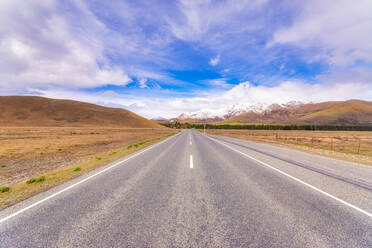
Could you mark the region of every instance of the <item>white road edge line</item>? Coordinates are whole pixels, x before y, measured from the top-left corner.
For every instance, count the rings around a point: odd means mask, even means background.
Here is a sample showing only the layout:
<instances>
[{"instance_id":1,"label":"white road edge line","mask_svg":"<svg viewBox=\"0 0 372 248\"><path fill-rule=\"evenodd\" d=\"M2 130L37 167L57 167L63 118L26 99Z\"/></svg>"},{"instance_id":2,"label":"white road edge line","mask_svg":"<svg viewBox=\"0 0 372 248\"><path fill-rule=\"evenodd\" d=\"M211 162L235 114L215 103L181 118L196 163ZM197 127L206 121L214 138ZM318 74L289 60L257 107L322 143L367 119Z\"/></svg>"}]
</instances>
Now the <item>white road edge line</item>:
<instances>
[{"instance_id":1,"label":"white road edge line","mask_svg":"<svg viewBox=\"0 0 372 248\"><path fill-rule=\"evenodd\" d=\"M193 158L191 154L190 155L190 167L192 170L193 166Z\"/></svg>"},{"instance_id":2,"label":"white road edge line","mask_svg":"<svg viewBox=\"0 0 372 248\"><path fill-rule=\"evenodd\" d=\"M155 147L156 147L172 138L173 138L180 134L181 133L177 133L177 134L164 140L161 142L153 145L149 147L144 150L138 152L133 155L122 160L98 172L86 178L67 187L47 197L32 204L5 217L1 219L0 220L0 224L24 212L44 202L61 194L66 191L79 185L80 184L85 182L117 166Z\"/></svg>"},{"instance_id":3,"label":"white road edge line","mask_svg":"<svg viewBox=\"0 0 372 248\"><path fill-rule=\"evenodd\" d=\"M302 180L288 174L268 164L257 159L238 150L229 146L224 143L217 140L208 136L205 136L208 138L213 140L218 143L225 146L230 149L243 155L263 165L280 173L304 185L318 192L335 200L366 215L372 218L372 213L370 213L354 205L343 200L324 191L303 181Z\"/></svg>"}]
</instances>

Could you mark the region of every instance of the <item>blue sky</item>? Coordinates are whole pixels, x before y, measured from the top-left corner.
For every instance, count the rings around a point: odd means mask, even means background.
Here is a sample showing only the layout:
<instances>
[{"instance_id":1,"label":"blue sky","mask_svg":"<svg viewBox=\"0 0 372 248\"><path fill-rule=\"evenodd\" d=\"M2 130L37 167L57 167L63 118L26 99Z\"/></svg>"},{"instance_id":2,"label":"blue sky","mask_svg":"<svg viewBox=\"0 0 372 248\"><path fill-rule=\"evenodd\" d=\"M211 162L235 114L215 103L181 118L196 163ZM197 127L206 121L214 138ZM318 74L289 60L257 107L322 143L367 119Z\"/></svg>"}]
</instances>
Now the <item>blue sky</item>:
<instances>
[{"instance_id":1,"label":"blue sky","mask_svg":"<svg viewBox=\"0 0 372 248\"><path fill-rule=\"evenodd\" d=\"M126 108L149 118L160 116L175 117L184 112L207 111L218 113L235 106L246 107L263 104L284 103L291 101L312 102L353 99L372 100L372 1L361 0L356 3L348 0L332 1L311 0L307 1L274 0L198 1L189 0L169 1L114 0L106 1L57 1L49 0L37 1L1 0L0 5L0 77L0 95L39 95L48 97L73 99L106 105Z\"/></svg>"}]
</instances>

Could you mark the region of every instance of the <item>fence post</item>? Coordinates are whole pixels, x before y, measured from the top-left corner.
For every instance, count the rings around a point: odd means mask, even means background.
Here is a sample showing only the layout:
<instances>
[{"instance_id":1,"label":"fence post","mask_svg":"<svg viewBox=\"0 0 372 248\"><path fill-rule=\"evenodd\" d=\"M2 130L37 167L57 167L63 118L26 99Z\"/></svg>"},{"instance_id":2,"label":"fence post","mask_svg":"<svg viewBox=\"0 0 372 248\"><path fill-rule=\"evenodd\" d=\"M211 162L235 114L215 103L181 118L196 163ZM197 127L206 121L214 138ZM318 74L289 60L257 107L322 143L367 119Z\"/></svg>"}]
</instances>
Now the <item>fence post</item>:
<instances>
[{"instance_id":1,"label":"fence post","mask_svg":"<svg viewBox=\"0 0 372 248\"><path fill-rule=\"evenodd\" d=\"M361 140L359 137L358 141L359 139L358 146L358 154L360 154L360 150Z\"/></svg>"}]
</instances>

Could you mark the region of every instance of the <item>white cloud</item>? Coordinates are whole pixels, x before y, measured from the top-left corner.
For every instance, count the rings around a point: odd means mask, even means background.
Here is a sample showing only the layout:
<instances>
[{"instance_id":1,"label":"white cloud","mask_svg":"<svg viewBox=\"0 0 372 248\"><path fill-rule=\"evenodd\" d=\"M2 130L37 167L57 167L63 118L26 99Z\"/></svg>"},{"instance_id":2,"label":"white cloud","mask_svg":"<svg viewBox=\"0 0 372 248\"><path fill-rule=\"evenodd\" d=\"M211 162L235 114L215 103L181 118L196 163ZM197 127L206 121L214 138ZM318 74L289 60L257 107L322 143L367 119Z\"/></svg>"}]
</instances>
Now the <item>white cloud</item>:
<instances>
[{"instance_id":1,"label":"white cloud","mask_svg":"<svg viewBox=\"0 0 372 248\"><path fill-rule=\"evenodd\" d=\"M73 8L82 21L76 23L72 13L68 15L60 15L58 7L58 1L38 1L2 0L0 4L0 74L1 78L0 87L7 88L40 87L47 87L52 85L70 88L81 88L96 87L109 84L118 85L126 85L131 80L121 68L110 65L105 56L103 36L109 32L106 28L85 6L82 2L76 2Z\"/></svg>"},{"instance_id":2,"label":"white cloud","mask_svg":"<svg viewBox=\"0 0 372 248\"><path fill-rule=\"evenodd\" d=\"M332 64L341 65L347 65L358 60L372 61L372 1L368 0L360 0L356 2L348 0L331 1L317 0L305 1L298 7L297 14L288 27L284 27L275 32L273 39L269 45L277 43L287 43L306 48L312 48L320 50L320 54L316 53L312 53L310 59L315 60L325 58Z\"/></svg>"},{"instance_id":3,"label":"white cloud","mask_svg":"<svg viewBox=\"0 0 372 248\"><path fill-rule=\"evenodd\" d=\"M254 86L248 82L244 82L240 84L224 94L224 98L231 101L251 103L266 103L270 104L275 103L286 103L290 101L312 102L333 101L357 98L362 99L370 99L372 96L364 90L368 89L368 84L358 83L332 84L309 84L301 82L295 82L287 81L273 87L263 86ZM238 98L241 101L237 101Z\"/></svg>"},{"instance_id":4,"label":"white cloud","mask_svg":"<svg viewBox=\"0 0 372 248\"><path fill-rule=\"evenodd\" d=\"M212 86L214 91L216 90L216 87L223 88L229 88L230 86L230 88L234 85L232 85L228 83L227 84L227 79L225 78L217 78L219 79L205 80L200 82L204 82L210 86Z\"/></svg>"},{"instance_id":5,"label":"white cloud","mask_svg":"<svg viewBox=\"0 0 372 248\"><path fill-rule=\"evenodd\" d=\"M139 80L139 87L142 88L146 88L149 86L146 84L147 80L146 78L142 78L140 79Z\"/></svg>"},{"instance_id":6,"label":"white cloud","mask_svg":"<svg viewBox=\"0 0 372 248\"><path fill-rule=\"evenodd\" d=\"M114 96L118 95L115 91L109 90L105 90L107 91L103 91L101 94L105 96Z\"/></svg>"},{"instance_id":7,"label":"white cloud","mask_svg":"<svg viewBox=\"0 0 372 248\"><path fill-rule=\"evenodd\" d=\"M214 58L211 58L209 62L210 65L215 66L220 62L220 55L218 55Z\"/></svg>"},{"instance_id":8,"label":"white cloud","mask_svg":"<svg viewBox=\"0 0 372 248\"><path fill-rule=\"evenodd\" d=\"M183 103L182 106L189 106L188 103L192 101L192 105L186 113L208 115L206 114L221 116L232 110L257 109L268 106L275 103L282 104L292 101L297 101L305 103L314 102L335 101L353 99L361 99L368 100L372 99L372 91L368 84L352 82L341 84L309 84L301 82L294 82L288 81L272 87L266 86L255 86L248 82L244 82L223 93L215 94L211 94L207 96L186 99L182 99Z\"/></svg>"},{"instance_id":9,"label":"white cloud","mask_svg":"<svg viewBox=\"0 0 372 248\"><path fill-rule=\"evenodd\" d=\"M172 32L178 39L196 41L204 38L207 33L214 29L227 28L228 31L235 31L230 29L234 26L231 25L239 15L247 15L251 11L261 7L268 0L249 0L229 1L193 0L180 0L178 6L182 18L168 18L168 23ZM250 25L241 25L240 20L234 27L239 29L246 29Z\"/></svg>"},{"instance_id":10,"label":"white cloud","mask_svg":"<svg viewBox=\"0 0 372 248\"><path fill-rule=\"evenodd\" d=\"M81 92L61 90L34 90L30 89L30 92L36 93L47 97L71 99L101 104L108 106L119 106L133 111L148 118L161 116L167 118L179 116L181 113L201 111L207 111L216 114L220 113L233 106L267 106L274 103L286 103L292 101L311 102L335 101L340 100L357 99L372 100L372 90L368 84L355 81L346 82L342 84L331 83L329 84L309 84L301 82L294 82L288 81L275 86L255 86L248 82L243 82L228 90L222 91L205 93L199 96L193 97L178 98L174 97L163 98L155 97L151 98L132 95L109 94L105 93L93 95Z\"/></svg>"}]
</instances>

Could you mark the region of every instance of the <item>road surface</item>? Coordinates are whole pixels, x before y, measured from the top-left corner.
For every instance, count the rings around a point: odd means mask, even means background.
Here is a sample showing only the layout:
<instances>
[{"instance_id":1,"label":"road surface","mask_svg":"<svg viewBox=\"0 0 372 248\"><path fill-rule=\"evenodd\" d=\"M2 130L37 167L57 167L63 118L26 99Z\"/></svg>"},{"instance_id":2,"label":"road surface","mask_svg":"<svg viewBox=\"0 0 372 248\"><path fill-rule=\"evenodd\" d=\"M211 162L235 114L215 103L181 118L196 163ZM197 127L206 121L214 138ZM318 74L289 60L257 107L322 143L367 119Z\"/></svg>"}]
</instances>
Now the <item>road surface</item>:
<instances>
[{"instance_id":1,"label":"road surface","mask_svg":"<svg viewBox=\"0 0 372 248\"><path fill-rule=\"evenodd\" d=\"M211 247L372 247L372 168L321 157L287 149L230 138L202 134L193 130L185 130L179 134L121 161L114 163L15 205L0 212L0 247Z\"/></svg>"}]
</instances>

